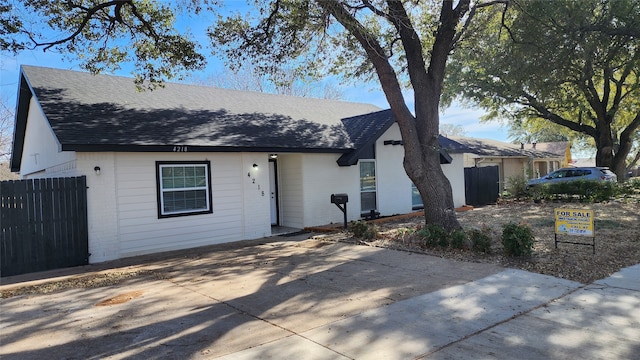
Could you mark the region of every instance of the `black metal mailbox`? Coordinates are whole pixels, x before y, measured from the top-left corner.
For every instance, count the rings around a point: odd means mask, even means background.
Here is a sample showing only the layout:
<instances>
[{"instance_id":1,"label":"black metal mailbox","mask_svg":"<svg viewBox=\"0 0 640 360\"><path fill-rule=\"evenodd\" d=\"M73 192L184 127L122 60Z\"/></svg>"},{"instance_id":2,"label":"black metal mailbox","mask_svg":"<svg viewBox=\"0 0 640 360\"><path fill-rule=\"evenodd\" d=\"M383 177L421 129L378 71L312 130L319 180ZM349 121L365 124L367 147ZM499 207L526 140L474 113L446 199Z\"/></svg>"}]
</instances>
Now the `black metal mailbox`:
<instances>
[{"instance_id":1,"label":"black metal mailbox","mask_svg":"<svg viewBox=\"0 0 640 360\"><path fill-rule=\"evenodd\" d=\"M332 194L331 197L331 203L336 204L346 204L348 201L348 194L340 193L342 194Z\"/></svg>"},{"instance_id":2,"label":"black metal mailbox","mask_svg":"<svg viewBox=\"0 0 640 360\"><path fill-rule=\"evenodd\" d=\"M338 194L331 194L331 203L335 204L343 213L344 219L344 227L346 230L347 226L347 210L348 194L342 193Z\"/></svg>"}]
</instances>

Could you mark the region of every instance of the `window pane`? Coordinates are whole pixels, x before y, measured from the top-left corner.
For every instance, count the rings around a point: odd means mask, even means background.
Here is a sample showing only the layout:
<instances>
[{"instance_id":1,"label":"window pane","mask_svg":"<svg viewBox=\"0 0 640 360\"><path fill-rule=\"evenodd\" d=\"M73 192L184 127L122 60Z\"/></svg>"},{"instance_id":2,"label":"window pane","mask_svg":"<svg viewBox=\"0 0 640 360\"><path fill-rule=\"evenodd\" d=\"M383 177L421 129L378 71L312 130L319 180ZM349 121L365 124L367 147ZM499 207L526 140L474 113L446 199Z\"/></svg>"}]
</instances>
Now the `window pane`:
<instances>
[{"instance_id":1,"label":"window pane","mask_svg":"<svg viewBox=\"0 0 640 360\"><path fill-rule=\"evenodd\" d=\"M361 191L376 191L375 174L375 162L360 162L360 179Z\"/></svg>"},{"instance_id":2,"label":"window pane","mask_svg":"<svg viewBox=\"0 0 640 360\"><path fill-rule=\"evenodd\" d=\"M412 191L412 206L414 207L423 206L423 204L422 199L418 190L416 186L412 183L411 185Z\"/></svg>"},{"instance_id":3,"label":"window pane","mask_svg":"<svg viewBox=\"0 0 640 360\"><path fill-rule=\"evenodd\" d=\"M364 192L362 193L361 194L361 212L368 212L371 210L375 210L376 208L376 193L374 192Z\"/></svg>"},{"instance_id":4,"label":"window pane","mask_svg":"<svg viewBox=\"0 0 640 360\"><path fill-rule=\"evenodd\" d=\"M182 177L176 177L174 180L174 188L184 188L185 186L185 181L184 177L180 176Z\"/></svg>"},{"instance_id":5,"label":"window pane","mask_svg":"<svg viewBox=\"0 0 640 360\"><path fill-rule=\"evenodd\" d=\"M209 183L207 180L208 166L203 164L175 165L168 165L160 164L160 183L161 189L160 193L162 206L161 207L161 215L171 215L175 214L206 211L212 209L209 203L210 195Z\"/></svg>"},{"instance_id":6,"label":"window pane","mask_svg":"<svg viewBox=\"0 0 640 360\"><path fill-rule=\"evenodd\" d=\"M163 178L162 185L163 188L166 189L174 188L174 183L172 178Z\"/></svg>"},{"instance_id":7,"label":"window pane","mask_svg":"<svg viewBox=\"0 0 640 360\"><path fill-rule=\"evenodd\" d=\"M188 190L186 191L172 191L163 193L164 199L164 211L168 213L190 210L198 211L199 210L207 210L206 190Z\"/></svg>"}]
</instances>

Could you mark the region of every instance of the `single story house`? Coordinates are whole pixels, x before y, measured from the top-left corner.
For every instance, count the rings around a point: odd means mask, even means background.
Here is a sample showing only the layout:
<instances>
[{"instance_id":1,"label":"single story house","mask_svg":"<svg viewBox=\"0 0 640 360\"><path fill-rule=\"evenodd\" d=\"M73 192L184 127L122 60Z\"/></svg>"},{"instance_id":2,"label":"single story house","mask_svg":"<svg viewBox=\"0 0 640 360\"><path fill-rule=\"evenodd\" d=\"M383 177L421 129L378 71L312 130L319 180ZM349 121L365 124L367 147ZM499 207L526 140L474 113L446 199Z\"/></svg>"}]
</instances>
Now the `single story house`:
<instances>
[{"instance_id":1,"label":"single story house","mask_svg":"<svg viewBox=\"0 0 640 360\"><path fill-rule=\"evenodd\" d=\"M535 150L542 151L547 153L554 154L558 157L562 158L560 165L560 168L574 166L574 161L572 160L571 147L571 143L568 141L562 141L560 142L545 142L526 144L520 145L527 150ZM541 177L559 168L555 160L535 158L533 161L533 171L531 175L532 178L536 178Z\"/></svg>"},{"instance_id":2,"label":"single story house","mask_svg":"<svg viewBox=\"0 0 640 360\"><path fill-rule=\"evenodd\" d=\"M539 164L545 164L545 168L548 172L559 169L564 157L564 153L560 155L550 152L537 149L527 149L523 146L489 139L480 139L464 137L450 137L448 143L442 145L449 154L463 153L463 163L465 168L474 167L497 166L499 175L499 192L504 191L506 182L510 177L523 176L526 178L539 177L535 171L541 167Z\"/></svg>"},{"instance_id":3,"label":"single story house","mask_svg":"<svg viewBox=\"0 0 640 360\"><path fill-rule=\"evenodd\" d=\"M138 255L269 236L280 227L297 228L343 222L343 214L330 200L331 194L348 194L348 221L355 220L373 209L383 215L407 213L420 206L421 200L402 166L403 152L399 129L389 110L382 110L373 105L321 99L303 98L171 83L153 91L138 92L129 78L23 65L21 69L11 168L23 178L86 176L90 263ZM464 205L463 155L441 153L442 167L452 184L456 207Z\"/></svg>"}]
</instances>

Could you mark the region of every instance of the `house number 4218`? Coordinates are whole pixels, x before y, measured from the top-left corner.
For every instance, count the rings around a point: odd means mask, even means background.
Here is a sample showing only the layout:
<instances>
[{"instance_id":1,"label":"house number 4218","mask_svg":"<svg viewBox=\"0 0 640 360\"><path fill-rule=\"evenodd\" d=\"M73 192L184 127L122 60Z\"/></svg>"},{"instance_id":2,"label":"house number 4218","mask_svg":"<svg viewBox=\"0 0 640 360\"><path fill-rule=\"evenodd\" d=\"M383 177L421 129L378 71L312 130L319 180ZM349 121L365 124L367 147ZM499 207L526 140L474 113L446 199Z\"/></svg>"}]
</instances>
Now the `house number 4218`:
<instances>
[{"instance_id":1,"label":"house number 4218","mask_svg":"<svg viewBox=\"0 0 640 360\"><path fill-rule=\"evenodd\" d=\"M187 146L174 146L173 148L173 152L186 152L188 151Z\"/></svg>"}]
</instances>

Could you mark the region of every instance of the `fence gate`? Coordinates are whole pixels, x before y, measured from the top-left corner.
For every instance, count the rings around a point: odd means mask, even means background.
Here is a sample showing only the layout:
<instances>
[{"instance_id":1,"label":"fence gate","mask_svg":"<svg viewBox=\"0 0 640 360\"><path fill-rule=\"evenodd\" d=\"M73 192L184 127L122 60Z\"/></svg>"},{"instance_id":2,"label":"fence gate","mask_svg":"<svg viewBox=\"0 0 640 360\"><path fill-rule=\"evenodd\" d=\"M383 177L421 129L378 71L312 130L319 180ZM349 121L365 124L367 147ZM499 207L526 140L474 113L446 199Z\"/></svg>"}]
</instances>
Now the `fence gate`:
<instances>
[{"instance_id":1,"label":"fence gate","mask_svg":"<svg viewBox=\"0 0 640 360\"><path fill-rule=\"evenodd\" d=\"M499 195L499 166L488 166L486 167L472 167L464 169L465 187L465 192L466 204L474 206L481 206L496 203Z\"/></svg>"},{"instance_id":2,"label":"fence gate","mask_svg":"<svg viewBox=\"0 0 640 360\"><path fill-rule=\"evenodd\" d=\"M19 180L0 182L0 276L8 276L53 269L88 264L88 237L86 195L86 177L80 177Z\"/></svg>"}]
</instances>

